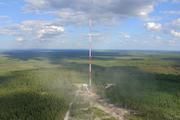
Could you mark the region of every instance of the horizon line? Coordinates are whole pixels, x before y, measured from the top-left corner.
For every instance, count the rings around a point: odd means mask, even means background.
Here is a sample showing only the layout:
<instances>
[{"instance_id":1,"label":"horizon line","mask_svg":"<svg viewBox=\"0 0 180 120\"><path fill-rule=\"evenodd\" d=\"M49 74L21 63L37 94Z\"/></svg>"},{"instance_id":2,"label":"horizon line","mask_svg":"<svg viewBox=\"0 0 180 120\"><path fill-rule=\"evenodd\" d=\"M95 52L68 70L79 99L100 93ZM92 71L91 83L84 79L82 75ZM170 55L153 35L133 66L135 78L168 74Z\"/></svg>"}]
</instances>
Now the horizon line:
<instances>
[{"instance_id":1,"label":"horizon line","mask_svg":"<svg viewBox=\"0 0 180 120\"><path fill-rule=\"evenodd\" d=\"M158 49L160 50L156 49L94 49L91 51L153 51L151 52L156 51L162 52L160 51L171 52L180 52L180 50L172 50ZM17 49L13 48L15 49L0 49L0 51L14 51L12 50L19 51L29 51L33 50L31 51L36 50L77 50L88 51L88 49L76 49L66 48L62 49L54 48L40 48L42 49L38 48L33 48L21 49Z\"/></svg>"}]
</instances>

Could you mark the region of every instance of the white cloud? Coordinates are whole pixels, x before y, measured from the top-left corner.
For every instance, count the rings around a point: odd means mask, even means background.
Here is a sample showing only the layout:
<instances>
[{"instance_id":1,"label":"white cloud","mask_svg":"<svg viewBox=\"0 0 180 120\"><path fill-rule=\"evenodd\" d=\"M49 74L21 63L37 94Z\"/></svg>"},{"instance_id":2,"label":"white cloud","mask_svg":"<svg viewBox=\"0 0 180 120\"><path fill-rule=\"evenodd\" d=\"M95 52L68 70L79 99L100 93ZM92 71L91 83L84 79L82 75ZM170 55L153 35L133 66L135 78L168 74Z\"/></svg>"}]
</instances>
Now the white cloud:
<instances>
[{"instance_id":1,"label":"white cloud","mask_svg":"<svg viewBox=\"0 0 180 120\"><path fill-rule=\"evenodd\" d=\"M174 31L176 30L171 30L170 33L174 36L180 38L180 32Z\"/></svg>"},{"instance_id":2,"label":"white cloud","mask_svg":"<svg viewBox=\"0 0 180 120\"><path fill-rule=\"evenodd\" d=\"M149 22L145 24L145 27L149 30L156 31L160 31L162 29L162 25L159 23L151 22Z\"/></svg>"},{"instance_id":3,"label":"white cloud","mask_svg":"<svg viewBox=\"0 0 180 120\"><path fill-rule=\"evenodd\" d=\"M37 34L38 32L38 38L40 39L48 37L46 36L50 36L53 35L51 36L57 35L63 32L64 32L64 28L61 26L49 25L47 26L43 26L43 28L39 30L38 30Z\"/></svg>"},{"instance_id":4,"label":"white cloud","mask_svg":"<svg viewBox=\"0 0 180 120\"><path fill-rule=\"evenodd\" d=\"M65 24L75 24L80 25L86 23L87 25L88 18L89 18L87 14L85 12L79 11L74 11L70 9L64 9L59 11L58 11L55 13L58 18L59 22Z\"/></svg>"},{"instance_id":5,"label":"white cloud","mask_svg":"<svg viewBox=\"0 0 180 120\"><path fill-rule=\"evenodd\" d=\"M154 5L152 4L145 7L146 8L140 9L140 10L138 14L141 16L148 16L148 14L152 12L154 9Z\"/></svg>"},{"instance_id":6,"label":"white cloud","mask_svg":"<svg viewBox=\"0 0 180 120\"><path fill-rule=\"evenodd\" d=\"M129 34L122 32L121 31L120 36L126 39L130 39L131 37Z\"/></svg>"},{"instance_id":7,"label":"white cloud","mask_svg":"<svg viewBox=\"0 0 180 120\"><path fill-rule=\"evenodd\" d=\"M176 38L180 38L180 31L179 33L180 29L180 18L178 18L176 19L171 21L167 23L164 23L162 27L162 24L153 22L149 22L145 24L145 26L148 30L155 31L160 31L165 34L167 35L171 35L175 37Z\"/></svg>"},{"instance_id":8,"label":"white cloud","mask_svg":"<svg viewBox=\"0 0 180 120\"><path fill-rule=\"evenodd\" d=\"M17 37L16 40L18 42L22 42L26 40L22 37Z\"/></svg>"},{"instance_id":9,"label":"white cloud","mask_svg":"<svg viewBox=\"0 0 180 120\"><path fill-rule=\"evenodd\" d=\"M180 31L179 33L180 29L180 18L178 18L170 22L165 24L164 27L164 32L169 34L175 37L175 38L179 38L180 36Z\"/></svg>"},{"instance_id":10,"label":"white cloud","mask_svg":"<svg viewBox=\"0 0 180 120\"><path fill-rule=\"evenodd\" d=\"M35 20L33 21L23 21L22 23L18 24L3 28L0 29L0 34L10 35L13 36L17 37L17 41L22 41L22 39L31 40L50 40L55 37L61 35L63 32L64 34L64 27L55 23L45 21L41 21ZM22 37L19 37L20 36Z\"/></svg>"}]
</instances>

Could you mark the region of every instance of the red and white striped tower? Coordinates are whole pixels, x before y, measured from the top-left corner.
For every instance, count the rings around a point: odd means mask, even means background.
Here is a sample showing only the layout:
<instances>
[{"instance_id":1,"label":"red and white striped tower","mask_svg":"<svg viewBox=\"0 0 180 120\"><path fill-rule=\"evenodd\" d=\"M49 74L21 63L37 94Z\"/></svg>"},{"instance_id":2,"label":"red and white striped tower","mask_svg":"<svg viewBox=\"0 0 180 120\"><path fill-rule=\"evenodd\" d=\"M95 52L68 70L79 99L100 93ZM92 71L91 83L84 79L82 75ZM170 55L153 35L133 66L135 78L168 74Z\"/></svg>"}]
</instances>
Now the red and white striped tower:
<instances>
[{"instance_id":1,"label":"red and white striped tower","mask_svg":"<svg viewBox=\"0 0 180 120\"><path fill-rule=\"evenodd\" d=\"M92 86L92 55L93 57L92 52L92 48L93 36L93 32L92 34L93 30L92 32L93 24L93 20L94 16L93 18L94 10L94 0L90 0L91 7L90 10L91 11L89 17L89 88L93 87Z\"/></svg>"},{"instance_id":2,"label":"red and white striped tower","mask_svg":"<svg viewBox=\"0 0 180 120\"><path fill-rule=\"evenodd\" d=\"M92 19L89 19L89 88L91 88L92 84L92 36L93 38L92 33Z\"/></svg>"}]
</instances>

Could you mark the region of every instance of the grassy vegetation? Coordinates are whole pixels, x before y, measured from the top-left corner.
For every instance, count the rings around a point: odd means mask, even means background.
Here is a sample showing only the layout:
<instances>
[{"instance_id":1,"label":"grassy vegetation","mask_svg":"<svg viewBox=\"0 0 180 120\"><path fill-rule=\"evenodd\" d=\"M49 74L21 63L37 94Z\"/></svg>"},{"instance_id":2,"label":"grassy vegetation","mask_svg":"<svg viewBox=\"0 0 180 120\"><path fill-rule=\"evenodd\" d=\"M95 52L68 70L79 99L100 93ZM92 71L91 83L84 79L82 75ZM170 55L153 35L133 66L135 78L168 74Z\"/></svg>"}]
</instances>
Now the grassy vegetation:
<instances>
[{"instance_id":1,"label":"grassy vegetation","mask_svg":"<svg viewBox=\"0 0 180 120\"><path fill-rule=\"evenodd\" d=\"M19 51L15 52L9 52L3 53L0 57L0 120L53 120L58 119L62 120L68 108L68 106L74 95L75 88L73 84L87 81L88 71L87 51ZM140 52L132 51L99 51L94 52L93 71L93 84L98 93L103 97L108 99L110 102L122 107L134 110L136 114L132 114L127 117L131 120L180 120L180 53L172 52L148 52L138 51ZM95 108L94 109L80 113L83 111L74 111L73 115L78 118L86 117L92 111L100 116L105 114ZM115 84L111 88L105 89L106 84ZM72 106L76 108L80 107L79 104Z\"/></svg>"},{"instance_id":2,"label":"grassy vegetation","mask_svg":"<svg viewBox=\"0 0 180 120\"><path fill-rule=\"evenodd\" d=\"M80 73L73 71L68 70L57 65L56 66L52 64L46 62L46 60L38 61L32 60L24 61L2 57L0 59L1 62L0 67L1 74L0 77L0 120L57 120L63 120L64 116L73 97L75 88L72 83L81 81L83 77Z\"/></svg>"}]
</instances>

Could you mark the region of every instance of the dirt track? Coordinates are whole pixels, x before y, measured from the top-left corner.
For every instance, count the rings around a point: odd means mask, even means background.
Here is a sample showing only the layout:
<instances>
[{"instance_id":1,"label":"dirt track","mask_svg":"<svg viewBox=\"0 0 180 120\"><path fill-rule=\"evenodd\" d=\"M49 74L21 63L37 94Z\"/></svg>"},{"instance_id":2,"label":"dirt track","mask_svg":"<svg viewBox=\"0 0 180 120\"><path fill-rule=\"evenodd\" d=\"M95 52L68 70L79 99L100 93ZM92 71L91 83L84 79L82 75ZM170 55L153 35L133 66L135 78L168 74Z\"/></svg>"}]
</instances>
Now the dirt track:
<instances>
[{"instance_id":1,"label":"dirt track","mask_svg":"<svg viewBox=\"0 0 180 120\"><path fill-rule=\"evenodd\" d=\"M107 102L99 97L96 93L92 92L90 92L89 95L91 97L89 97L92 101L93 103L92 104L99 109L100 109L106 113L107 113L112 116L118 120L125 120L125 115L129 113L128 110L121 108L119 108L112 104L107 103Z\"/></svg>"},{"instance_id":2,"label":"dirt track","mask_svg":"<svg viewBox=\"0 0 180 120\"><path fill-rule=\"evenodd\" d=\"M129 114L129 111L125 109L121 108L119 108L115 106L112 104L107 103L107 102L99 97L96 93L91 90L90 90L87 88L82 88L82 84L77 84L76 86L78 87L78 91L76 95L76 97L82 97L84 101L89 102L91 106L89 107L93 107L99 109L104 112L108 114L110 116L111 116L117 120L125 120L125 115ZM70 111L71 107L70 108L67 112L66 116L64 120L69 120ZM70 107L72 103L73 105L73 101L70 105Z\"/></svg>"}]
</instances>

